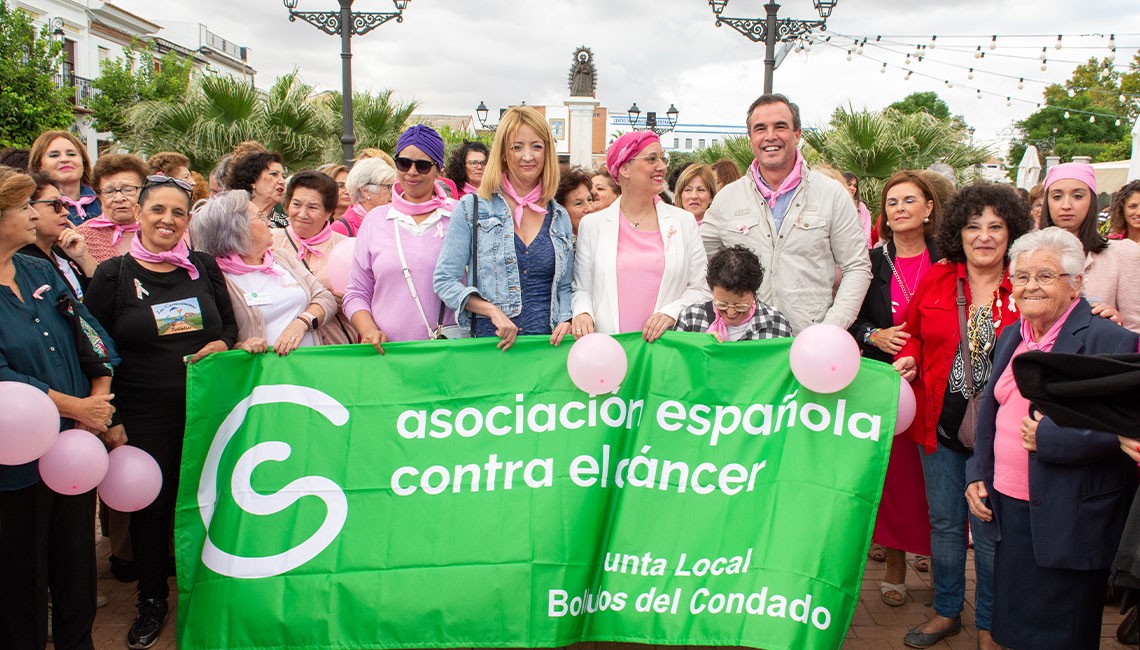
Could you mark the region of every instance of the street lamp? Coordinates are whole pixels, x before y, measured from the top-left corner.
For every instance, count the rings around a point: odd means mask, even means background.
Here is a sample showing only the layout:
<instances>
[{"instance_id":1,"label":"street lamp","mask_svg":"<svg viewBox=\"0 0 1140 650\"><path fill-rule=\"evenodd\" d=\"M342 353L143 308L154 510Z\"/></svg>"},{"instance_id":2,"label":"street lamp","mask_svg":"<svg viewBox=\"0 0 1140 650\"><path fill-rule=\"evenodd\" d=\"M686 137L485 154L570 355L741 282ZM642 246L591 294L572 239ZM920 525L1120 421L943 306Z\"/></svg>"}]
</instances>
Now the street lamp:
<instances>
[{"instance_id":1,"label":"street lamp","mask_svg":"<svg viewBox=\"0 0 1140 650\"><path fill-rule=\"evenodd\" d=\"M752 41L765 43L764 93L771 93L773 89L773 75L776 63L775 56L776 42L791 42L801 39L817 28L826 31L826 20L831 14L838 0L813 0L813 5L822 20L777 19L777 13L780 7L774 0L769 0L764 6L766 13L765 18L743 18L722 16L722 12L726 9L729 0L707 0L716 18L716 26L728 25Z\"/></svg>"},{"instance_id":2,"label":"street lamp","mask_svg":"<svg viewBox=\"0 0 1140 650\"><path fill-rule=\"evenodd\" d=\"M490 111L482 100L474 111L480 124L482 130L494 132L498 129L498 124L489 124L487 121ZM507 108L499 108L499 118L501 119ZM526 106L526 102L522 101L518 106Z\"/></svg>"},{"instance_id":3,"label":"street lamp","mask_svg":"<svg viewBox=\"0 0 1140 650\"><path fill-rule=\"evenodd\" d=\"M397 11L391 12L352 12L353 0L339 0L340 11L308 12L295 11L299 0L283 0L284 6L289 12L289 20L294 23L298 18L309 23L327 34L341 37L342 79L342 133L343 161L345 165L351 165L354 158L354 147L356 140L353 129L353 116L351 70L351 38L355 35L363 35L392 20L403 22L402 14L410 0L392 0Z\"/></svg>"},{"instance_id":4,"label":"street lamp","mask_svg":"<svg viewBox=\"0 0 1140 650\"><path fill-rule=\"evenodd\" d=\"M660 136L674 129L676 125L679 114L678 110L672 103L666 113L667 120L666 125L658 126L657 113L653 111L646 112L644 122L644 130L649 130ZM635 101L627 111L627 116L631 126L634 130L638 130L638 123L641 112Z\"/></svg>"}]
</instances>

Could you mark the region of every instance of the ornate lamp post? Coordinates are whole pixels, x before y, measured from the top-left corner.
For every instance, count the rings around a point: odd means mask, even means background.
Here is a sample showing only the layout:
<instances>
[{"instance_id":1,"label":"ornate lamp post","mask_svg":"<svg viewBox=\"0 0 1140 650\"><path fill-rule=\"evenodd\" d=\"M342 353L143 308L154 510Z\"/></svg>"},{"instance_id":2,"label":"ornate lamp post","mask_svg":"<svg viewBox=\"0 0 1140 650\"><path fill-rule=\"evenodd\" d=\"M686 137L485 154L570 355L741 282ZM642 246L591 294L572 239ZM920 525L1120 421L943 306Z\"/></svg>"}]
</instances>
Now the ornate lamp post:
<instances>
[{"instance_id":1,"label":"ornate lamp post","mask_svg":"<svg viewBox=\"0 0 1140 650\"><path fill-rule=\"evenodd\" d=\"M764 42L766 46L765 53L764 93L771 93L773 89L773 75L776 63L775 58L776 42L792 42L808 34L814 29L826 30L826 21L839 0L813 0L813 4L822 20L777 19L777 13L780 7L774 0L769 0L764 6L766 13L765 18L742 18L721 16L730 0L708 0L710 6L717 19L716 26L728 25L754 42Z\"/></svg>"},{"instance_id":2,"label":"ornate lamp post","mask_svg":"<svg viewBox=\"0 0 1140 650\"><path fill-rule=\"evenodd\" d=\"M490 110L485 104L482 100L474 111L480 124L480 128L486 131L495 132L498 127L498 123L491 124L487 121L489 116ZM499 108L499 115L500 119L507 109L505 108ZM526 102L522 101L518 106L526 106Z\"/></svg>"},{"instance_id":3,"label":"ornate lamp post","mask_svg":"<svg viewBox=\"0 0 1140 650\"><path fill-rule=\"evenodd\" d=\"M659 136L671 131L675 128L679 114L678 110L672 103L666 113L666 124L658 126L657 113L653 111L646 112L644 122L644 130L649 130ZM630 125L634 130L638 130L638 122L641 111L635 102L627 111L627 115Z\"/></svg>"},{"instance_id":4,"label":"ornate lamp post","mask_svg":"<svg viewBox=\"0 0 1140 650\"><path fill-rule=\"evenodd\" d=\"M355 35L363 35L392 20L403 22L402 14L410 0L392 0L397 11L391 12L352 12L353 0L339 0L340 11L308 12L295 11L299 0L283 0L284 6L288 9L290 22L295 22L298 18L309 23L327 34L341 37L342 79L342 131L343 161L345 165L351 165L354 158L354 147L356 140L353 129L352 85L351 78L351 38Z\"/></svg>"}]
</instances>

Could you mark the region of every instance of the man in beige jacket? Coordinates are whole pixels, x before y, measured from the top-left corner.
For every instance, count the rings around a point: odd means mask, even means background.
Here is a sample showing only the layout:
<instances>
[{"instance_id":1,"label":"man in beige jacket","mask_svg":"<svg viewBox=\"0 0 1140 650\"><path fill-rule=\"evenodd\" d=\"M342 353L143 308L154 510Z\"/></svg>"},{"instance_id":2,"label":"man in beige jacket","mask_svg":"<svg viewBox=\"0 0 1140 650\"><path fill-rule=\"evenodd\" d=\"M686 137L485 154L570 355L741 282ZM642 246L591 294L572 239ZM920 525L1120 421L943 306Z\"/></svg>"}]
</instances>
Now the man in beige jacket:
<instances>
[{"instance_id":1,"label":"man in beige jacket","mask_svg":"<svg viewBox=\"0 0 1140 650\"><path fill-rule=\"evenodd\" d=\"M741 243L756 252L765 270L758 298L787 316L795 334L815 323L828 322L846 329L855 320L872 277L865 235L849 193L842 184L807 167L798 148L802 131L798 107L781 94L764 94L751 104L747 118L748 135L755 160L744 176L720 190L705 215L700 231L709 257L722 247Z\"/></svg>"}]
</instances>

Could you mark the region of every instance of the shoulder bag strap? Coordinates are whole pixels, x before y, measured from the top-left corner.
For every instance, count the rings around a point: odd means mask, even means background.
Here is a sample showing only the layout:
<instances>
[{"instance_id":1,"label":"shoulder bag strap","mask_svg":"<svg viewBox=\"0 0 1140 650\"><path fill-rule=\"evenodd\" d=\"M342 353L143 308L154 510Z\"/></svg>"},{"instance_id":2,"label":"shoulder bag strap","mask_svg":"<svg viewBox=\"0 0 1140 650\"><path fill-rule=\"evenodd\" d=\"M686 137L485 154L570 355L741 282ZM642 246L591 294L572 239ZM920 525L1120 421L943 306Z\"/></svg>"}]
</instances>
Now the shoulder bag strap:
<instances>
[{"instance_id":1,"label":"shoulder bag strap","mask_svg":"<svg viewBox=\"0 0 1140 650\"><path fill-rule=\"evenodd\" d=\"M469 285L473 287L478 287L477 279L478 275L478 243L477 245L479 227L478 208L479 197L477 193L473 193L472 216L471 256L469 274ZM470 325L471 337L474 338L476 330L476 316L474 312L471 312L471 321Z\"/></svg>"},{"instance_id":2,"label":"shoulder bag strap","mask_svg":"<svg viewBox=\"0 0 1140 650\"><path fill-rule=\"evenodd\" d=\"M429 339L433 337L434 332L429 323L415 287L410 270L408 266L402 246L400 227L398 220L394 218L392 221L394 226L396 247L405 280L427 331Z\"/></svg>"},{"instance_id":3,"label":"shoulder bag strap","mask_svg":"<svg viewBox=\"0 0 1140 650\"><path fill-rule=\"evenodd\" d=\"M957 304L960 334L959 350L963 360L966 388L968 393L965 397L969 398L973 396L974 391L972 365L970 353L966 312L966 301L964 293L965 279L959 278L957 284Z\"/></svg>"},{"instance_id":4,"label":"shoulder bag strap","mask_svg":"<svg viewBox=\"0 0 1140 650\"><path fill-rule=\"evenodd\" d=\"M347 231L348 236L352 237L355 236L353 228L348 220L343 217L338 217L337 220L344 224Z\"/></svg>"}]
</instances>

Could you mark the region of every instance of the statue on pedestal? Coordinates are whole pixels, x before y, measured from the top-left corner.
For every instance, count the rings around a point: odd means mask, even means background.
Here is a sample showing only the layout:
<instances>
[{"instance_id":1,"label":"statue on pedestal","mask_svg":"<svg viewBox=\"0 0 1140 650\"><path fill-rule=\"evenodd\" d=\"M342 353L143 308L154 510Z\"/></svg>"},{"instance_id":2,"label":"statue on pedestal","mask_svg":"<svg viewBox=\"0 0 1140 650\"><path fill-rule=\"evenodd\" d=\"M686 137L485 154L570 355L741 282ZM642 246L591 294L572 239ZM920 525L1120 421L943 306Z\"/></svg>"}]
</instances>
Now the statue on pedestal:
<instances>
[{"instance_id":1,"label":"statue on pedestal","mask_svg":"<svg viewBox=\"0 0 1140 650\"><path fill-rule=\"evenodd\" d=\"M595 97L596 89L596 69L593 63L592 51L587 47L581 46L574 52L574 61L569 74L570 96L575 97Z\"/></svg>"}]
</instances>

